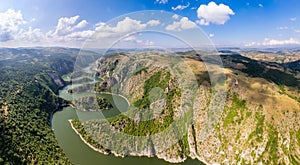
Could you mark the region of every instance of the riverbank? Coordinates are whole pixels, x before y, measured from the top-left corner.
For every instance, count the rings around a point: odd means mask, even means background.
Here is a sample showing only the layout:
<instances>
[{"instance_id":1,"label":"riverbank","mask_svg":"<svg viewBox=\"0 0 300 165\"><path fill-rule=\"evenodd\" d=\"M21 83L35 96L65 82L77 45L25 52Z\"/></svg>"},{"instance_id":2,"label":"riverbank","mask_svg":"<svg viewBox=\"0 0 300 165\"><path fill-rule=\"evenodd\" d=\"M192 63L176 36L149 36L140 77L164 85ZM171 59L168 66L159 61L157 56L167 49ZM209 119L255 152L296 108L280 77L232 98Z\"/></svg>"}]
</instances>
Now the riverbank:
<instances>
[{"instance_id":1,"label":"riverbank","mask_svg":"<svg viewBox=\"0 0 300 165\"><path fill-rule=\"evenodd\" d=\"M70 123L71 127L75 133L79 136L82 141L92 149L97 152L107 155L109 155L109 153L108 153L103 150L97 148L92 145L86 141L83 137L77 130L73 125L72 123L72 119L69 119L68 122Z\"/></svg>"},{"instance_id":2,"label":"riverbank","mask_svg":"<svg viewBox=\"0 0 300 165\"><path fill-rule=\"evenodd\" d=\"M93 155L93 159L100 159L109 160L113 162L120 162L117 164L128 162L127 164L131 164L132 159L138 162L143 161L147 162L151 161L154 164L163 164L169 165L172 163L180 163L189 164L194 164L193 160L188 157L187 156L183 158L169 155L169 154L164 152L156 153L146 152L148 151L142 152L131 152L124 154L117 153L114 151L110 151L100 148L95 147L96 145L92 142L88 142L88 141L84 134L80 134L79 129L76 129L76 124L72 124L75 118L69 118L65 122L70 131L72 135L76 137L77 141L81 141L81 148L86 148L89 150L86 152L93 152L85 155L87 157ZM62 93L64 97L68 99L65 100L71 99L69 101L68 107L75 109L74 113L77 113L78 118L83 116L82 120L86 120L87 115L79 110L79 113L76 109L76 105L75 107L71 102L74 98L74 93L67 93L67 90L74 88L74 85L81 85L79 84L74 84L70 83L62 89L65 92L60 92L60 97ZM128 99L124 96L120 94L115 94L108 92L101 92L97 93L95 92L91 92L86 94L94 96L98 94L111 95L111 101L116 102L115 106L121 106L119 100L121 99L121 103L127 103L127 106L130 107L130 103ZM69 140L65 140L65 144L68 148L72 148L69 152L75 155L73 157L75 163L77 159L80 160L77 155L74 154L75 151L73 141L69 144ZM109 112L108 110L107 113L109 115L113 114L114 111ZM116 96L121 98L113 98ZM125 108L121 108L125 110L121 112L126 111ZM83 95L79 97L84 97ZM64 132L60 134L65 134ZM111 156L106 156L111 154ZM102 160L96 162L102 161Z\"/></svg>"},{"instance_id":3,"label":"riverbank","mask_svg":"<svg viewBox=\"0 0 300 165\"><path fill-rule=\"evenodd\" d=\"M120 94L115 94L108 92L100 92L95 94L105 94L112 95L113 97L113 95L121 97L125 100L126 100L126 101L128 105L129 108L130 104L130 103L128 99L124 96Z\"/></svg>"},{"instance_id":4,"label":"riverbank","mask_svg":"<svg viewBox=\"0 0 300 165\"><path fill-rule=\"evenodd\" d=\"M68 122L70 123L71 127L73 130L80 138L85 144L95 151L100 153L106 155L112 154L117 157L121 157L123 158L127 156L137 156L142 157L142 156L150 158L153 158L155 156L160 159L162 159L168 162L173 163L183 163L187 158L180 159L172 158L167 158L167 155L163 154L156 154L158 155L151 154L151 155L143 153L130 153L127 155L119 154L113 151L109 152L109 153L105 151L95 147L91 144L87 142L84 138L73 125L72 123L72 119L69 119Z\"/></svg>"}]
</instances>

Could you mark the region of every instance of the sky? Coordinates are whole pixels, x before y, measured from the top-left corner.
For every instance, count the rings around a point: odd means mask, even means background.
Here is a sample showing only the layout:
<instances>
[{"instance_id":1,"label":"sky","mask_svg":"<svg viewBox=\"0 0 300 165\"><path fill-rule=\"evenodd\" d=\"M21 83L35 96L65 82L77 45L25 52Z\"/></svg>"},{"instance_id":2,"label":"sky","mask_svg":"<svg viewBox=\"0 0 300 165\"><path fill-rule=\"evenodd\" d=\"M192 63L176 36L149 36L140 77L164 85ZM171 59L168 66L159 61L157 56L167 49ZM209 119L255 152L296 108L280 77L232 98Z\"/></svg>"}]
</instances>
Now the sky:
<instances>
[{"instance_id":1,"label":"sky","mask_svg":"<svg viewBox=\"0 0 300 165\"><path fill-rule=\"evenodd\" d=\"M210 42L217 46L258 47L271 47L291 45L300 46L300 4L298 0L204 0L103 0L26 0L0 0L0 47L23 47L46 46L84 47L86 45L97 47L106 47L122 37L122 42L118 45L125 47L129 45L125 42L130 42L131 44L147 46L155 45L175 47L181 45L177 43L181 38L187 44L195 45L193 42ZM148 30L170 35L146 34ZM96 39L98 44L84 44L88 41L95 42ZM144 10L151 10L152 13L148 12L140 12ZM131 14L137 12L139 14Z\"/></svg>"}]
</instances>

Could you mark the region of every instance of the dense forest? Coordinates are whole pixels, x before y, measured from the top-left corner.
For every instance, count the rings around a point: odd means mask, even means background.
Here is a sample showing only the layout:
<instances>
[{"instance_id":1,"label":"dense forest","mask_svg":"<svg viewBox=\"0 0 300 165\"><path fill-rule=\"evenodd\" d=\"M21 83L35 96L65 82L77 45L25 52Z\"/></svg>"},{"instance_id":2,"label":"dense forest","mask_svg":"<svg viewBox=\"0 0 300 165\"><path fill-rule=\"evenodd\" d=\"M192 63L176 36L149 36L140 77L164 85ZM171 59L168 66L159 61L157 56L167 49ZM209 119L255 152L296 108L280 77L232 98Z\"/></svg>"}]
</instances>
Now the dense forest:
<instances>
[{"instance_id":1,"label":"dense forest","mask_svg":"<svg viewBox=\"0 0 300 165\"><path fill-rule=\"evenodd\" d=\"M70 164L70 162L59 146L51 129L50 115L58 108L59 99L57 96L58 89L63 86L65 82L59 76L71 72L74 66L75 59L79 51L78 49L50 48L38 48L34 49L0 49L0 129L1 133L0 138L0 164Z\"/></svg>"}]
</instances>

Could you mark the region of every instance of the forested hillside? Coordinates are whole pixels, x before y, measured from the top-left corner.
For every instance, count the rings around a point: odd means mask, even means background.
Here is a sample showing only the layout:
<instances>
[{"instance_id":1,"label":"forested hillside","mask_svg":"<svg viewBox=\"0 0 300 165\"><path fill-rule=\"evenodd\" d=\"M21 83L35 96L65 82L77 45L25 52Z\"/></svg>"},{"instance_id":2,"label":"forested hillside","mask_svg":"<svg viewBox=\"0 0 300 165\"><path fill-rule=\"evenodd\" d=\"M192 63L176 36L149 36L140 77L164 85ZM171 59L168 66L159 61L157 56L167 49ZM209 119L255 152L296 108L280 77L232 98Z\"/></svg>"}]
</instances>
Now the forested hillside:
<instances>
[{"instance_id":1,"label":"forested hillside","mask_svg":"<svg viewBox=\"0 0 300 165\"><path fill-rule=\"evenodd\" d=\"M80 50L76 49L47 48L41 49L0 49L0 133L0 164L71 164L59 146L51 129L50 115L58 108L59 99L56 94L59 88L63 86L65 82L59 77L64 74L70 73L73 69L76 56Z\"/></svg>"}]
</instances>

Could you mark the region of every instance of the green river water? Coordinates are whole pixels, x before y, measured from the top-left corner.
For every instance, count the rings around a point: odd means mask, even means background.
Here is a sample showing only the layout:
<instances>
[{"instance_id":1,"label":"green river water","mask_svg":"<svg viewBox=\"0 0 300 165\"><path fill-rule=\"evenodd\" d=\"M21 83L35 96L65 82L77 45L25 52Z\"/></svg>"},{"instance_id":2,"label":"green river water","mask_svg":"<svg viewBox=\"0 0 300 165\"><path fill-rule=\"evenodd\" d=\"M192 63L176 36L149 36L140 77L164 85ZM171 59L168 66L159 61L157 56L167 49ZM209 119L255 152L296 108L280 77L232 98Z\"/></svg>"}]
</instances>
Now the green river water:
<instances>
[{"instance_id":1,"label":"green river water","mask_svg":"<svg viewBox=\"0 0 300 165\"><path fill-rule=\"evenodd\" d=\"M73 164L78 165L135 165L133 164L142 165L172 165L172 163L169 163L156 157L151 158L145 157L138 157L130 156L123 158L112 155L105 155L97 152L92 149L82 141L78 135L74 132L68 120L71 119L77 119L79 115L81 120L85 120L97 118L97 119L105 117L102 113L98 112L85 112L75 109L71 107L65 107L60 111L56 112L53 116L52 121L52 127L54 131L56 137L59 144ZM117 102L118 108L123 107L127 110L127 103L125 99L119 96L114 97L114 101L111 100L111 96L106 94L100 95L107 98L110 100L114 107L113 109L104 111L106 117L114 116L120 113L116 108L114 102ZM75 86L69 85L60 91L60 97L61 97L67 100L71 100L72 96L66 92L68 90L79 85L77 83ZM187 165L202 164L200 161L196 160L188 159L183 164ZM80 97L85 96L91 95L91 93L80 94ZM64 78L67 79L65 75Z\"/></svg>"}]
</instances>

